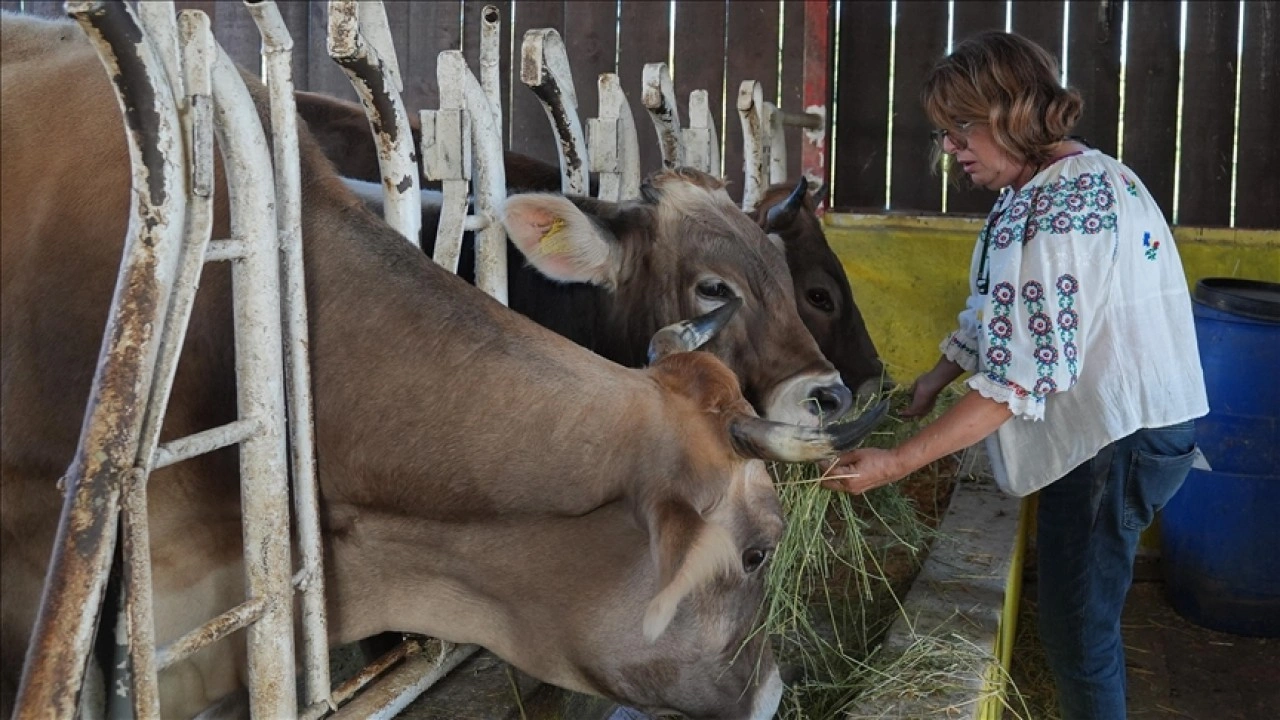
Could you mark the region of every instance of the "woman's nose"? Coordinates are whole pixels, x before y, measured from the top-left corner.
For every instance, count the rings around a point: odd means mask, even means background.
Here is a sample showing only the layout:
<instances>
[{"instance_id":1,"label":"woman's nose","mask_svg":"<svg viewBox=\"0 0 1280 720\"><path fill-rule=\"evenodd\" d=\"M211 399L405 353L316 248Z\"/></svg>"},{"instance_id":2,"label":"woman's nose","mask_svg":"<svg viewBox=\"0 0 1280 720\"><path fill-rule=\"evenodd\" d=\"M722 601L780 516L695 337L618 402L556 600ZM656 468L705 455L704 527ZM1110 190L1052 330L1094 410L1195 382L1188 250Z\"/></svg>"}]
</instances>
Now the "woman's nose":
<instances>
[{"instance_id":1,"label":"woman's nose","mask_svg":"<svg viewBox=\"0 0 1280 720\"><path fill-rule=\"evenodd\" d=\"M942 141L942 149L944 153L953 155L961 149L952 139L950 134L948 134L943 136Z\"/></svg>"}]
</instances>

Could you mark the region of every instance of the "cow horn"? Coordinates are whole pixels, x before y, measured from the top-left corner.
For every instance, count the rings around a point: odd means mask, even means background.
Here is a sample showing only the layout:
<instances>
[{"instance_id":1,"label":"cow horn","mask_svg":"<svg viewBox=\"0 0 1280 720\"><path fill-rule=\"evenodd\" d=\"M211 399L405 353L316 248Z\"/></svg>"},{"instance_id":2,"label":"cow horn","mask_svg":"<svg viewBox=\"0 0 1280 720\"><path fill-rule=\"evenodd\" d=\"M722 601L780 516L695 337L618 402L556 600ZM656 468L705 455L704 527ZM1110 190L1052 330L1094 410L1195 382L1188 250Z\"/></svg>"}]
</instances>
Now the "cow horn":
<instances>
[{"instance_id":1,"label":"cow horn","mask_svg":"<svg viewBox=\"0 0 1280 720\"><path fill-rule=\"evenodd\" d=\"M808 183L806 178L802 175L798 181L796 186L786 199L770 208L766 214L766 229L773 229L790 224L803 204L804 197L808 190Z\"/></svg>"},{"instance_id":2,"label":"cow horn","mask_svg":"<svg viewBox=\"0 0 1280 720\"><path fill-rule=\"evenodd\" d=\"M811 197L812 203L815 208L821 206L826 200L829 187L824 181L812 194Z\"/></svg>"},{"instance_id":3,"label":"cow horn","mask_svg":"<svg viewBox=\"0 0 1280 720\"><path fill-rule=\"evenodd\" d=\"M854 420L820 428L797 426L765 420L745 415L730 422L729 429L734 448L744 457L791 462L810 462L829 458L854 447L876 427L886 416L889 405L888 400L883 400Z\"/></svg>"},{"instance_id":4,"label":"cow horn","mask_svg":"<svg viewBox=\"0 0 1280 720\"><path fill-rule=\"evenodd\" d=\"M666 326L656 332L650 342L648 351L649 365L653 364L663 357L676 352L685 352L695 350L710 340L729 320L742 304L741 298L735 296L711 312L698 317Z\"/></svg>"}]
</instances>

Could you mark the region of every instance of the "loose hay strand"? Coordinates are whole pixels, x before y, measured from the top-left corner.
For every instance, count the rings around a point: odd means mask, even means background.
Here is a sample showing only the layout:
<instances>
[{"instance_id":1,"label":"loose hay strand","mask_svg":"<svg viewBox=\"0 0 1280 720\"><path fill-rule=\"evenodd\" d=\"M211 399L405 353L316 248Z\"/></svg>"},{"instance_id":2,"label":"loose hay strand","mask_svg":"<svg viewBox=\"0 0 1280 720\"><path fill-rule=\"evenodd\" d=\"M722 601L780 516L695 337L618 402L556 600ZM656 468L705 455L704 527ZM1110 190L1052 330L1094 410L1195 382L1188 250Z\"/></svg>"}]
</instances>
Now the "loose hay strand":
<instances>
[{"instance_id":1,"label":"loose hay strand","mask_svg":"<svg viewBox=\"0 0 1280 720\"><path fill-rule=\"evenodd\" d=\"M951 479L940 470L943 463L934 463L902 481L857 496L814 487L824 479L816 464L775 464L770 467L789 526L769 565L762 627L774 640L775 655L781 667L799 666L803 678L789 686L777 716L784 720L803 720L838 717L857 703L893 687L900 693L924 693L945 683L946 675L938 670L920 673L924 660L917 656L930 653L932 662L959 666L968 656L948 644L926 643L881 668L872 662L891 622L903 612L900 597L921 565L923 552L936 534L929 521L936 525L935 508L918 506L902 489L911 480L921 484ZM893 448L919 429L921 423L890 416L883 428L869 436L864 446ZM942 394L931 419L955 402L961 393L949 389ZM901 587L895 587L892 566L906 566L910 576ZM910 398L900 389L889 396L896 410L906 405Z\"/></svg>"}]
</instances>

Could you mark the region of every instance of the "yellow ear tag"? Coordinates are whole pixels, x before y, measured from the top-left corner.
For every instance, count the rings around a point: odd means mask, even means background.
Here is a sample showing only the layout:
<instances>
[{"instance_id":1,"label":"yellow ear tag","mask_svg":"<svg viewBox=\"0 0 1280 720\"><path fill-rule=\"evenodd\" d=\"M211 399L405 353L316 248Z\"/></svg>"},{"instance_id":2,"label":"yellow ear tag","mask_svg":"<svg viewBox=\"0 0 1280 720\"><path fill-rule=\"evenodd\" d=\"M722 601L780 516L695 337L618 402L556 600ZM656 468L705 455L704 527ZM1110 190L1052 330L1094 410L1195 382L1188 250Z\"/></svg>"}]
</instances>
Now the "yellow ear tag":
<instances>
[{"instance_id":1,"label":"yellow ear tag","mask_svg":"<svg viewBox=\"0 0 1280 720\"><path fill-rule=\"evenodd\" d=\"M565 232L566 222L561 218L556 217L551 223L539 242L539 251L545 255L558 255L567 253L571 248Z\"/></svg>"}]
</instances>

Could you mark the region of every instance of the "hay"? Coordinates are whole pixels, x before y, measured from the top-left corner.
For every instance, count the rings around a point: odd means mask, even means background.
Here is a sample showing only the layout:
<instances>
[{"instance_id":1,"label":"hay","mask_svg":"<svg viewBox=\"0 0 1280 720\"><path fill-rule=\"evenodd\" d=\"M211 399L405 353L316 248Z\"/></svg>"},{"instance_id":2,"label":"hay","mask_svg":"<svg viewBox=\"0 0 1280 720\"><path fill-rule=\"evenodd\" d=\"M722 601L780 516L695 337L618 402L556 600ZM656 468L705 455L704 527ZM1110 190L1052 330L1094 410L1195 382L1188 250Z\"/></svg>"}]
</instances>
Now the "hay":
<instances>
[{"instance_id":1,"label":"hay","mask_svg":"<svg viewBox=\"0 0 1280 720\"><path fill-rule=\"evenodd\" d=\"M933 662L961 663L961 655L937 643L880 669L870 662L890 625L902 610L900 601L919 569L945 503L937 491L949 492L956 461L952 457L927 466L904 480L859 496L827 491L817 487L821 474L816 465L774 465L772 469L789 527L770 564L763 627L774 639L775 654L781 667L800 670L800 678L789 685L777 717L787 720L836 718L867 696L891 685L901 692L926 692L938 685L939 675L912 671L924 666L916 655L927 649ZM922 422L902 420L895 415L910 400L902 390L889 395L895 412L863 445L874 447L893 447L918 430ZM946 391L929 421L959 399L960 392Z\"/></svg>"}]
</instances>

